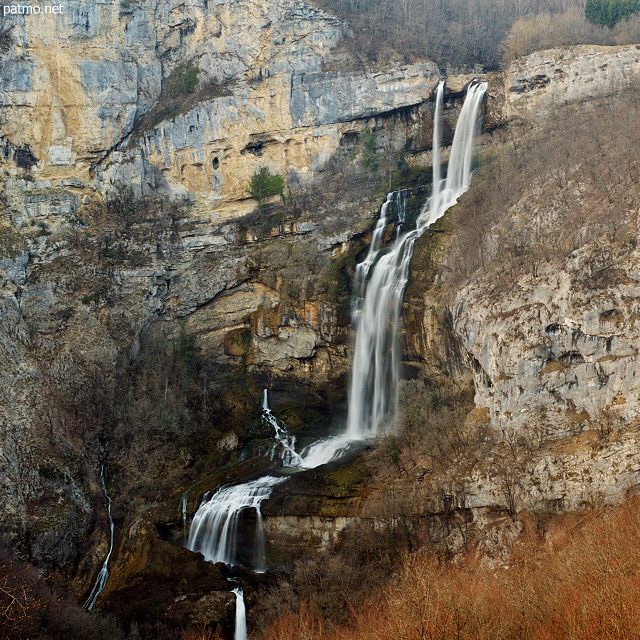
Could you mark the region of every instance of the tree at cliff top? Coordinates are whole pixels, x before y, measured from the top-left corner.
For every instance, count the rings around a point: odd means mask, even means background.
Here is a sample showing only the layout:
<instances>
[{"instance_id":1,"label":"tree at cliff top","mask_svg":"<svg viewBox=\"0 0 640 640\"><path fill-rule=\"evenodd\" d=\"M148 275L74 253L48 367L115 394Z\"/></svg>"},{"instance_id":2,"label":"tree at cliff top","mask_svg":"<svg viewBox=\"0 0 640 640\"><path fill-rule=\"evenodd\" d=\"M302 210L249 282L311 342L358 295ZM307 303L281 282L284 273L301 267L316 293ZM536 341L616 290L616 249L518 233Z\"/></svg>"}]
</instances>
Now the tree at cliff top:
<instances>
[{"instance_id":1,"label":"tree at cliff top","mask_svg":"<svg viewBox=\"0 0 640 640\"><path fill-rule=\"evenodd\" d=\"M585 16L588 21L594 24L605 26L612 28L621 20L629 18L629 16L640 11L640 0L587 0L585 7Z\"/></svg>"}]
</instances>

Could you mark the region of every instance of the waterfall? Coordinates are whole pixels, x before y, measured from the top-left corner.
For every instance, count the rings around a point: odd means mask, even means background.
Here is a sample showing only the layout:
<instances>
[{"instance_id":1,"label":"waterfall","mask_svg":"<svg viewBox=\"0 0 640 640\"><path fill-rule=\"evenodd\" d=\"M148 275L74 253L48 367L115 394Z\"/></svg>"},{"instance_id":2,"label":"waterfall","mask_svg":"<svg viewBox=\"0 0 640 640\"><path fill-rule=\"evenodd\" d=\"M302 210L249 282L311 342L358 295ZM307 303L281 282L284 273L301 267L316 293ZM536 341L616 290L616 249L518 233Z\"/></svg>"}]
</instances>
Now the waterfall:
<instances>
[{"instance_id":1,"label":"waterfall","mask_svg":"<svg viewBox=\"0 0 640 640\"><path fill-rule=\"evenodd\" d=\"M238 587L233 590L233 592L236 596L236 605L235 628L234 640L247 640L246 611L242 587Z\"/></svg>"},{"instance_id":2,"label":"waterfall","mask_svg":"<svg viewBox=\"0 0 640 640\"><path fill-rule=\"evenodd\" d=\"M183 533L185 545L188 539L187 532L187 519L188 497L189 492L194 488L200 484L204 483L208 479L216 474L213 473L200 480L194 483L182 494L179 507L182 515L183 529Z\"/></svg>"},{"instance_id":3,"label":"waterfall","mask_svg":"<svg viewBox=\"0 0 640 640\"><path fill-rule=\"evenodd\" d=\"M206 494L192 521L189 537L186 547L192 551L202 553L208 562L223 562L230 565L241 564L238 554L238 529L242 512L248 509L255 509L257 521L254 545L254 567L259 571L264 569L264 536L260 506L263 501L270 496L272 489L286 480L286 477L265 476L256 480L229 487L225 486L218 489L209 500Z\"/></svg>"},{"instance_id":4,"label":"waterfall","mask_svg":"<svg viewBox=\"0 0 640 640\"><path fill-rule=\"evenodd\" d=\"M400 223L404 223L406 192L395 192L389 195L381 210L365 260L357 266L354 290L353 320L356 325L356 337L350 389L347 427L343 434L322 439L307 447L299 455L295 450L295 439L269 409L267 391L262 394L262 422L274 429L274 443L270 452L272 458L278 454L285 466L303 469L311 469L341 457L350 446L365 441L381 432L396 414L400 361L398 334L402 300L407 283L414 244L421 234L447 210L467 188L470 180L473 141L479 107L487 86L485 82L470 85L457 125L449 161L446 181L441 180L440 143L444 83L440 82L437 89L434 131L433 192L421 210L416 230L397 234L392 247L385 252L383 248L384 231L395 208ZM256 513L255 539L253 543L254 568L259 571L265 567L265 546L260 504L271 495L274 487L288 479L269 475L260 479L229 487L221 487L210 499L206 495L192 521L187 548L203 553L207 561L239 565L238 548L238 530L242 512L253 508ZM244 602L237 593L238 610L244 609Z\"/></svg>"},{"instance_id":5,"label":"waterfall","mask_svg":"<svg viewBox=\"0 0 640 640\"><path fill-rule=\"evenodd\" d=\"M487 83L475 83L468 88L466 98L460 113L453 140L444 188L438 193L437 206L433 205L433 196L425 204L418 219L418 230L420 234L444 214L468 188L471 176L471 167L473 151L473 143L478 122L478 111L487 88ZM437 118L441 116L436 106ZM434 164L434 181L436 168ZM438 180L440 185L443 180Z\"/></svg>"},{"instance_id":6,"label":"waterfall","mask_svg":"<svg viewBox=\"0 0 640 640\"><path fill-rule=\"evenodd\" d=\"M402 300L408 280L410 262L415 242L429 225L438 220L467 188L470 180L474 132L476 128L478 109L487 86L485 82L470 86L456 128L444 188L440 189L440 155L434 150L440 146L440 124L443 96L442 82L437 89L434 135L433 193L421 211L416 229L399 236L391 250L381 256L372 268L367 267L371 274L367 283L365 298L358 321L349 395L349 407L346 435L348 440L357 441L365 440L381 432L393 419L397 411L399 372L399 351L398 332Z\"/></svg>"},{"instance_id":7,"label":"waterfall","mask_svg":"<svg viewBox=\"0 0 640 640\"><path fill-rule=\"evenodd\" d=\"M398 230L405 221L407 190L402 190L389 193L385 202L382 206L379 218L373 231L367 254L364 261L356 265L356 270L352 296L353 300L352 323L356 323L364 298L366 285L370 270L377 259L381 249L385 228L390 221L389 216L393 211L395 205L399 224Z\"/></svg>"},{"instance_id":8,"label":"waterfall","mask_svg":"<svg viewBox=\"0 0 640 640\"><path fill-rule=\"evenodd\" d=\"M433 177L432 178L432 194L429 203L430 217L435 217L440 208L440 196L442 187L441 182L441 141L442 113L444 89L444 79L438 85L436 95L436 103L434 119L432 164Z\"/></svg>"},{"instance_id":9,"label":"waterfall","mask_svg":"<svg viewBox=\"0 0 640 640\"><path fill-rule=\"evenodd\" d=\"M261 418L263 423L274 430L274 441L270 451L270 458L273 459L278 455L282 461L284 466L291 467L300 467L302 464L302 458L295 450L296 437L288 433L286 426L272 414L268 404L268 394L265 388L262 398L262 414Z\"/></svg>"},{"instance_id":10,"label":"waterfall","mask_svg":"<svg viewBox=\"0 0 640 640\"><path fill-rule=\"evenodd\" d=\"M201 552L207 561L216 562L220 561L231 565L240 563L237 546L238 532L242 512L247 509L254 509L256 516L255 534L253 544L253 568L259 572L265 570L265 544L262 517L260 505L271 494L273 487L286 481L286 477L265 476L256 480L231 487L221 487L211 498L205 495L200 506L193 519L186 547L193 551ZM295 450L295 437L288 433L286 426L273 415L268 405L268 393L265 388L262 397L261 406L263 423L274 430L274 442L270 450L270 457L279 456L285 466L300 468L303 462L301 457ZM186 521L186 491L182 498L183 521Z\"/></svg>"},{"instance_id":11,"label":"waterfall","mask_svg":"<svg viewBox=\"0 0 640 640\"><path fill-rule=\"evenodd\" d=\"M103 464L101 470L101 475L103 490L108 502L108 515L110 526L110 546L107 556L99 573L93 588L88 598L83 605L84 608L90 611L94 608L97 598L104 589L109 576L108 565L113 548L114 542L114 524L111 513L111 499L107 492L105 478L105 464Z\"/></svg>"}]
</instances>

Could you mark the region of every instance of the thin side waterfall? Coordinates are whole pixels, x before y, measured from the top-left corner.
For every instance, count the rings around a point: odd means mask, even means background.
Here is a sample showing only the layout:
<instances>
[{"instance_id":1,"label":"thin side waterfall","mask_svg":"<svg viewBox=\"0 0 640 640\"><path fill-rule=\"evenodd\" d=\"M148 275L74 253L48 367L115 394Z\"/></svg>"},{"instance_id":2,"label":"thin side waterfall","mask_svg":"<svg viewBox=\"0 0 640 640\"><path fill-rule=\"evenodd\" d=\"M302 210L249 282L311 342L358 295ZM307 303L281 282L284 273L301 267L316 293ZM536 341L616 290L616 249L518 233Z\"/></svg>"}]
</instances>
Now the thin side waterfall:
<instances>
[{"instance_id":1,"label":"thin side waterfall","mask_svg":"<svg viewBox=\"0 0 640 640\"><path fill-rule=\"evenodd\" d=\"M232 591L236 596L236 606L235 627L234 640L247 640L246 610L242 588L238 587Z\"/></svg>"},{"instance_id":2,"label":"thin side waterfall","mask_svg":"<svg viewBox=\"0 0 640 640\"><path fill-rule=\"evenodd\" d=\"M261 405L262 409L262 414L261 418L263 423L274 430L274 440L270 452L271 460L278 456L282 461L283 465L289 467L301 467L303 462L301 456L296 452L295 448L296 438L288 432L286 425L273 415L269 407L267 388L263 392Z\"/></svg>"},{"instance_id":3,"label":"thin side waterfall","mask_svg":"<svg viewBox=\"0 0 640 640\"><path fill-rule=\"evenodd\" d=\"M110 544L109 551L97 578L93 588L88 598L83 605L84 608L90 611L94 608L97 598L104 589L109 576L108 565L113 548L114 542L114 523L111 514L111 499L107 492L105 478L105 464L102 464L101 475L103 489L108 502L108 515L110 526Z\"/></svg>"},{"instance_id":4,"label":"thin side waterfall","mask_svg":"<svg viewBox=\"0 0 640 640\"><path fill-rule=\"evenodd\" d=\"M440 209L441 195L442 186L441 181L441 142L442 112L445 81L440 81L437 88L436 97L436 104L434 116L433 147L432 167L433 171L432 186L432 194L429 200L429 208L432 217L435 217Z\"/></svg>"}]
</instances>

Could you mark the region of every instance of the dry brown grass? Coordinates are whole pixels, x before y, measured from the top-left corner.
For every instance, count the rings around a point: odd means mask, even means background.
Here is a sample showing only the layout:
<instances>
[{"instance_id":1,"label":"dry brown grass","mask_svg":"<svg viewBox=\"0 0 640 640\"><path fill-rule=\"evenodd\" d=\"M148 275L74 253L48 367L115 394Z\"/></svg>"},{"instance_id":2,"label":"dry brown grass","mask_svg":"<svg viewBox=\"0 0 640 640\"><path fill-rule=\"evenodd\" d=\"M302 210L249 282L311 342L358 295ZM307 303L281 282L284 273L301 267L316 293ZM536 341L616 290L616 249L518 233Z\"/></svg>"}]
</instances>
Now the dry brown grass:
<instances>
[{"instance_id":1,"label":"dry brown grass","mask_svg":"<svg viewBox=\"0 0 640 640\"><path fill-rule=\"evenodd\" d=\"M202 623L181 631L180 640L222 640L223 636L218 626L215 631L210 627Z\"/></svg>"},{"instance_id":2,"label":"dry brown grass","mask_svg":"<svg viewBox=\"0 0 640 640\"><path fill-rule=\"evenodd\" d=\"M444 563L434 556L420 552L407 557L395 587L380 595L379 603L353 611L353 620L349 626L327 630L311 606L304 605L298 615L290 613L280 617L265 633L264 638L284 640L399 640L437 639L476 640L591 640L600 639L631 640L640 636L640 499L632 498L616 508L594 511L577 516L562 516L551 522L541 534L529 519L507 567L489 567L471 555L456 564Z\"/></svg>"}]
</instances>

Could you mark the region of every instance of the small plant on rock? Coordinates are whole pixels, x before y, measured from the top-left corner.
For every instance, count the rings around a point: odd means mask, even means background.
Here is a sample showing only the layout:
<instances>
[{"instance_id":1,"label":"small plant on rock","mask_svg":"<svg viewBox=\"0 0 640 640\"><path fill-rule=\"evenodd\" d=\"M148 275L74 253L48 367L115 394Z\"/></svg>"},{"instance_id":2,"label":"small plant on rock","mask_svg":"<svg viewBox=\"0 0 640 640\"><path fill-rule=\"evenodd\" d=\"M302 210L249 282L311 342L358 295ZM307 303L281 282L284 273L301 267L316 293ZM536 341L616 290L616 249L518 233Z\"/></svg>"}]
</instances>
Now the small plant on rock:
<instances>
[{"instance_id":1,"label":"small plant on rock","mask_svg":"<svg viewBox=\"0 0 640 640\"><path fill-rule=\"evenodd\" d=\"M256 200L261 204L263 200L279 194L284 203L284 178L278 174L272 174L268 167L263 167L251 177L247 191L251 197Z\"/></svg>"}]
</instances>

